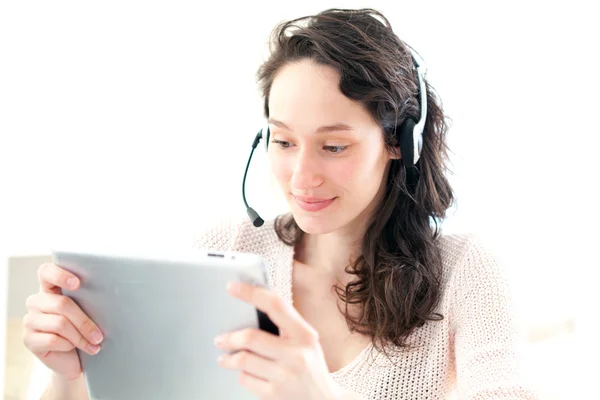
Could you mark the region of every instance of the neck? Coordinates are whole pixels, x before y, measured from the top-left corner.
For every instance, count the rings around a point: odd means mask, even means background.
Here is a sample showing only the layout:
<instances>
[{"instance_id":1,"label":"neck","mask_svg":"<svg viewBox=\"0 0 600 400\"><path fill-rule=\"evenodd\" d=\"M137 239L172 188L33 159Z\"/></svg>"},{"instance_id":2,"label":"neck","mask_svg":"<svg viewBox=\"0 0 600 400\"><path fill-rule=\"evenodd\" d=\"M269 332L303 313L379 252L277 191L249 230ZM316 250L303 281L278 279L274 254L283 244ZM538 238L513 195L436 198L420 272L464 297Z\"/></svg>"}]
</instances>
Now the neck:
<instances>
[{"instance_id":1,"label":"neck","mask_svg":"<svg viewBox=\"0 0 600 400\"><path fill-rule=\"evenodd\" d=\"M309 234L305 233L301 242L296 248L296 252L295 259L300 262L306 264L311 267L317 272L325 274L329 277L345 281L345 277L349 275L345 272L345 268L356 260L361 253L361 249L364 233L366 230L366 221L355 221L342 229L326 234Z\"/></svg>"}]
</instances>

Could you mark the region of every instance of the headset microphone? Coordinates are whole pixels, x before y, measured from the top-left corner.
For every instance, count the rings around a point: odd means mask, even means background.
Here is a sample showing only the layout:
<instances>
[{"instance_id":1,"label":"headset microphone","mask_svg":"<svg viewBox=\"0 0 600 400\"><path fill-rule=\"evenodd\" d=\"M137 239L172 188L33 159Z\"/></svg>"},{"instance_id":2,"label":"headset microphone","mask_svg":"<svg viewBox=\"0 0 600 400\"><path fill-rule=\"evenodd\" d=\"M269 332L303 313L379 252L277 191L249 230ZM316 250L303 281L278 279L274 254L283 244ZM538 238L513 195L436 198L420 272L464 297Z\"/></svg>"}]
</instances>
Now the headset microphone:
<instances>
[{"instance_id":1,"label":"headset microphone","mask_svg":"<svg viewBox=\"0 0 600 400\"><path fill-rule=\"evenodd\" d=\"M247 209L247 213L253 223L254 227L259 227L263 225L264 221L253 208L249 207L249 206L246 200L245 191L245 186L247 174L251 159L252 159L253 153L256 148L262 137L262 128L256 135L254 141L252 145L252 149L251 151L243 178L242 191L244 203Z\"/></svg>"}]
</instances>

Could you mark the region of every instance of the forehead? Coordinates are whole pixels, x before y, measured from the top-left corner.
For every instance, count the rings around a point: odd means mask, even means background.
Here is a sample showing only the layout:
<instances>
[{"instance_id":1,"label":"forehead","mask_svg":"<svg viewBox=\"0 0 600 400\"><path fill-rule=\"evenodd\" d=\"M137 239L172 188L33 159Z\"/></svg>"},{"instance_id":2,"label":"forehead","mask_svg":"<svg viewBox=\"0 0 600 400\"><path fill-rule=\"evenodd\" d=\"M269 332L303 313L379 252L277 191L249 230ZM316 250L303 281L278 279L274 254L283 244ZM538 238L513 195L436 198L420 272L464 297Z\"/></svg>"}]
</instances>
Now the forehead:
<instances>
[{"instance_id":1,"label":"forehead","mask_svg":"<svg viewBox=\"0 0 600 400\"><path fill-rule=\"evenodd\" d=\"M332 121L359 124L371 119L365 108L358 102L348 98L339 90L340 73L331 67L317 64L309 59L287 64L279 70L273 81L269 97L269 115L276 119L297 124L327 123Z\"/></svg>"}]
</instances>

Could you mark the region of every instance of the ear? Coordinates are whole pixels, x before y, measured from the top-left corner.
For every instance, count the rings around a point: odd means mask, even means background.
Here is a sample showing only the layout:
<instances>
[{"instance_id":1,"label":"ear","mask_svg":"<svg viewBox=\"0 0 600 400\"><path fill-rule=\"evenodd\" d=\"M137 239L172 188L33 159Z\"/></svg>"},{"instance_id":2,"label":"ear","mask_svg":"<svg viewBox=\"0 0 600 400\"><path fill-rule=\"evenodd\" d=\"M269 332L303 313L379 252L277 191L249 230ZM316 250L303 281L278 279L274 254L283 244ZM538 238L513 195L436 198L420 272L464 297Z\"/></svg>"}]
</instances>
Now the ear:
<instances>
[{"instance_id":1,"label":"ear","mask_svg":"<svg viewBox=\"0 0 600 400\"><path fill-rule=\"evenodd\" d=\"M390 154L390 159L399 159L403 158L401 156L400 146L393 146L391 151Z\"/></svg>"}]
</instances>

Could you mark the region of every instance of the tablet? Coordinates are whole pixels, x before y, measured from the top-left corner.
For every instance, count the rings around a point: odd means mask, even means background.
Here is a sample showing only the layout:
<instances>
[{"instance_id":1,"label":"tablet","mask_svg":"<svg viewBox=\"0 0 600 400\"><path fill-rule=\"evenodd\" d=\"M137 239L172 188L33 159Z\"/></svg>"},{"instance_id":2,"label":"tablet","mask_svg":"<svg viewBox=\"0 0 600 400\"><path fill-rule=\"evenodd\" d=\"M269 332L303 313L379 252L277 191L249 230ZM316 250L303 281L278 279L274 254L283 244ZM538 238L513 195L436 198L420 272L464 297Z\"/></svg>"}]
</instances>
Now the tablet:
<instances>
[{"instance_id":1,"label":"tablet","mask_svg":"<svg viewBox=\"0 0 600 400\"><path fill-rule=\"evenodd\" d=\"M256 399L252 394L238 383L239 371L225 369L217 364L217 357L224 352L214 346L213 339L219 334L249 327L262 329L278 335L277 328L264 313L260 312L251 305L229 295L226 290L227 281L240 281L263 287L269 287L264 260L259 255L236 252L218 252L198 249L173 252L146 251L137 253L76 251L52 249L53 262L78 276L81 282L79 290L73 291L64 290L99 327L104 335L100 352L93 356L78 350L90 400L149 399L188 400L193 399Z\"/></svg>"}]
</instances>

